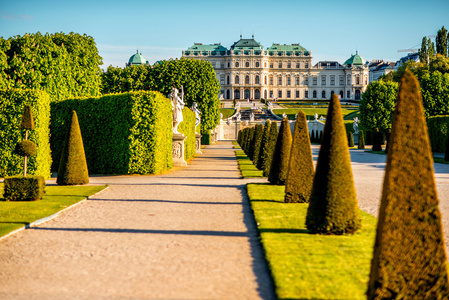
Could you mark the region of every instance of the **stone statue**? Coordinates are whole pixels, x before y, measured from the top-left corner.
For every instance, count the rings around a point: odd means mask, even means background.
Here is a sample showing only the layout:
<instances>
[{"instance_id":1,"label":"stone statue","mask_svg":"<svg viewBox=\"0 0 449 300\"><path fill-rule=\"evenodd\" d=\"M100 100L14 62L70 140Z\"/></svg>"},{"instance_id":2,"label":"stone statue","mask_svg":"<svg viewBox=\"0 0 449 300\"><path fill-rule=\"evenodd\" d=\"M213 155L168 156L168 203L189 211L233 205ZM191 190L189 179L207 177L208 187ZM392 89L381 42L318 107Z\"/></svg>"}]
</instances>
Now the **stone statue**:
<instances>
[{"instance_id":1,"label":"stone statue","mask_svg":"<svg viewBox=\"0 0 449 300\"><path fill-rule=\"evenodd\" d=\"M175 87L173 85L172 89L172 93L170 94L170 98L172 106L173 114L173 133L175 134L179 134L178 129L179 124L183 121L183 118L182 111L185 105L184 101L183 100L184 93L183 92L183 87L181 87L182 93L181 92L181 97L177 94L179 94L179 90Z\"/></svg>"},{"instance_id":2,"label":"stone statue","mask_svg":"<svg viewBox=\"0 0 449 300\"><path fill-rule=\"evenodd\" d=\"M282 118L287 118L287 116L285 112L282 114Z\"/></svg>"},{"instance_id":3,"label":"stone statue","mask_svg":"<svg viewBox=\"0 0 449 300\"><path fill-rule=\"evenodd\" d=\"M319 120L318 119L318 114L316 113L315 112L314 117L315 121Z\"/></svg>"},{"instance_id":4,"label":"stone statue","mask_svg":"<svg viewBox=\"0 0 449 300\"><path fill-rule=\"evenodd\" d=\"M239 122L241 121L241 116L240 111L238 114L237 112L236 121Z\"/></svg>"},{"instance_id":5,"label":"stone statue","mask_svg":"<svg viewBox=\"0 0 449 300\"><path fill-rule=\"evenodd\" d=\"M354 122L353 124L354 134L358 134L359 130L358 129L358 125L359 121L358 117L355 117L353 118Z\"/></svg>"},{"instance_id":6,"label":"stone statue","mask_svg":"<svg viewBox=\"0 0 449 300\"><path fill-rule=\"evenodd\" d=\"M195 113L196 120L195 123L195 127L196 127L200 124L201 120L200 116L201 112L198 108L198 103L196 102L195 101L190 109Z\"/></svg>"}]
</instances>

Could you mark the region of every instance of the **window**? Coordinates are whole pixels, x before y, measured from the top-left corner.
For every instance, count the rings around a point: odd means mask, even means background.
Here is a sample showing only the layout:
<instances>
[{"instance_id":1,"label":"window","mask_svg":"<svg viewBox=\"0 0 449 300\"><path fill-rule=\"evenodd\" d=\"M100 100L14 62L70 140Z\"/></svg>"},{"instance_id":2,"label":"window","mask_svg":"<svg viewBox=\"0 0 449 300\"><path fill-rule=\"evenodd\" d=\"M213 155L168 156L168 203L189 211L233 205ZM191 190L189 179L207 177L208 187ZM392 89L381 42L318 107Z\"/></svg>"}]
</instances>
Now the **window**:
<instances>
[{"instance_id":1,"label":"window","mask_svg":"<svg viewBox=\"0 0 449 300\"><path fill-rule=\"evenodd\" d=\"M229 86L230 82L230 77L228 74L227 79L227 83Z\"/></svg>"},{"instance_id":2,"label":"window","mask_svg":"<svg viewBox=\"0 0 449 300\"><path fill-rule=\"evenodd\" d=\"M344 85L344 77L345 76L341 75L339 77L339 85L342 86Z\"/></svg>"},{"instance_id":3,"label":"window","mask_svg":"<svg viewBox=\"0 0 449 300\"><path fill-rule=\"evenodd\" d=\"M298 61L296 64L296 68L300 68L300 63Z\"/></svg>"},{"instance_id":4,"label":"window","mask_svg":"<svg viewBox=\"0 0 449 300\"><path fill-rule=\"evenodd\" d=\"M264 66L266 69L267 67L267 63L265 61Z\"/></svg>"},{"instance_id":5,"label":"window","mask_svg":"<svg viewBox=\"0 0 449 300\"><path fill-rule=\"evenodd\" d=\"M274 77L270 76L270 85L273 85L273 78Z\"/></svg>"},{"instance_id":6,"label":"window","mask_svg":"<svg viewBox=\"0 0 449 300\"><path fill-rule=\"evenodd\" d=\"M291 63L289 62L288 61L287 68L291 68Z\"/></svg>"},{"instance_id":7,"label":"window","mask_svg":"<svg viewBox=\"0 0 449 300\"><path fill-rule=\"evenodd\" d=\"M324 75L322 76L321 77L321 81L322 81L321 85L324 86L326 85L326 76Z\"/></svg>"},{"instance_id":8,"label":"window","mask_svg":"<svg viewBox=\"0 0 449 300\"><path fill-rule=\"evenodd\" d=\"M291 92L289 89L287 92L287 98L291 98Z\"/></svg>"},{"instance_id":9,"label":"window","mask_svg":"<svg viewBox=\"0 0 449 300\"><path fill-rule=\"evenodd\" d=\"M267 85L267 76L265 76L264 79L264 84Z\"/></svg>"},{"instance_id":10,"label":"window","mask_svg":"<svg viewBox=\"0 0 449 300\"><path fill-rule=\"evenodd\" d=\"M279 76L278 79L278 85L280 85L281 87L282 83L282 76Z\"/></svg>"},{"instance_id":11,"label":"window","mask_svg":"<svg viewBox=\"0 0 449 300\"><path fill-rule=\"evenodd\" d=\"M309 80L308 76L305 76L304 79L304 85L308 86L307 85L309 84Z\"/></svg>"},{"instance_id":12,"label":"window","mask_svg":"<svg viewBox=\"0 0 449 300\"><path fill-rule=\"evenodd\" d=\"M351 75L348 74L347 77L347 85L351 85Z\"/></svg>"},{"instance_id":13,"label":"window","mask_svg":"<svg viewBox=\"0 0 449 300\"><path fill-rule=\"evenodd\" d=\"M224 85L225 81L225 75L220 75L220 84L223 85Z\"/></svg>"},{"instance_id":14,"label":"window","mask_svg":"<svg viewBox=\"0 0 449 300\"><path fill-rule=\"evenodd\" d=\"M315 89L313 92L313 98L317 98L317 93Z\"/></svg>"},{"instance_id":15,"label":"window","mask_svg":"<svg viewBox=\"0 0 449 300\"><path fill-rule=\"evenodd\" d=\"M360 100L360 96L361 96L360 90L356 90L355 93L355 100Z\"/></svg>"},{"instance_id":16,"label":"window","mask_svg":"<svg viewBox=\"0 0 449 300\"><path fill-rule=\"evenodd\" d=\"M255 89L255 99L260 99L260 90L259 89Z\"/></svg>"},{"instance_id":17,"label":"window","mask_svg":"<svg viewBox=\"0 0 449 300\"><path fill-rule=\"evenodd\" d=\"M270 68L273 68L273 63L270 63Z\"/></svg>"},{"instance_id":18,"label":"window","mask_svg":"<svg viewBox=\"0 0 449 300\"><path fill-rule=\"evenodd\" d=\"M360 85L360 76L356 76L356 85Z\"/></svg>"},{"instance_id":19,"label":"window","mask_svg":"<svg viewBox=\"0 0 449 300\"><path fill-rule=\"evenodd\" d=\"M228 62L227 67L230 68L230 62Z\"/></svg>"},{"instance_id":20,"label":"window","mask_svg":"<svg viewBox=\"0 0 449 300\"><path fill-rule=\"evenodd\" d=\"M255 84L260 84L260 80L258 75L256 75L255 80Z\"/></svg>"},{"instance_id":21,"label":"window","mask_svg":"<svg viewBox=\"0 0 449 300\"><path fill-rule=\"evenodd\" d=\"M309 64L307 63L305 63L305 68L309 68Z\"/></svg>"},{"instance_id":22,"label":"window","mask_svg":"<svg viewBox=\"0 0 449 300\"><path fill-rule=\"evenodd\" d=\"M326 93L323 89L322 94L322 96L321 96L324 100L326 97Z\"/></svg>"},{"instance_id":23,"label":"window","mask_svg":"<svg viewBox=\"0 0 449 300\"><path fill-rule=\"evenodd\" d=\"M247 62L245 63L245 67L249 68L250 64L251 63Z\"/></svg>"},{"instance_id":24,"label":"window","mask_svg":"<svg viewBox=\"0 0 449 300\"><path fill-rule=\"evenodd\" d=\"M343 91L341 89L340 94L340 99L343 99L344 95Z\"/></svg>"},{"instance_id":25,"label":"window","mask_svg":"<svg viewBox=\"0 0 449 300\"><path fill-rule=\"evenodd\" d=\"M245 77L245 84L249 84L249 77L247 74ZM246 98L246 97L245 96L245 98Z\"/></svg>"},{"instance_id":26,"label":"window","mask_svg":"<svg viewBox=\"0 0 449 300\"><path fill-rule=\"evenodd\" d=\"M308 97L309 99L309 95L308 91L305 91L304 97L307 99Z\"/></svg>"},{"instance_id":27,"label":"window","mask_svg":"<svg viewBox=\"0 0 449 300\"><path fill-rule=\"evenodd\" d=\"M330 79L330 84L331 86L335 86L335 76L331 76Z\"/></svg>"},{"instance_id":28,"label":"window","mask_svg":"<svg viewBox=\"0 0 449 300\"><path fill-rule=\"evenodd\" d=\"M300 84L300 76L298 76L300 75L296 76L296 86L299 86Z\"/></svg>"},{"instance_id":29,"label":"window","mask_svg":"<svg viewBox=\"0 0 449 300\"><path fill-rule=\"evenodd\" d=\"M234 92L234 98L236 99L240 99L240 90L239 89L235 89Z\"/></svg>"},{"instance_id":30,"label":"window","mask_svg":"<svg viewBox=\"0 0 449 300\"><path fill-rule=\"evenodd\" d=\"M221 62L220 64L220 68L223 69L224 67L224 62Z\"/></svg>"},{"instance_id":31,"label":"window","mask_svg":"<svg viewBox=\"0 0 449 300\"><path fill-rule=\"evenodd\" d=\"M239 76L237 76L239 75L235 76L235 84L239 84Z\"/></svg>"},{"instance_id":32,"label":"window","mask_svg":"<svg viewBox=\"0 0 449 300\"><path fill-rule=\"evenodd\" d=\"M350 96L350 91L347 91L347 97L349 100Z\"/></svg>"},{"instance_id":33,"label":"window","mask_svg":"<svg viewBox=\"0 0 449 300\"><path fill-rule=\"evenodd\" d=\"M315 76L313 76L313 85L316 86L317 84L317 77Z\"/></svg>"},{"instance_id":34,"label":"window","mask_svg":"<svg viewBox=\"0 0 449 300\"><path fill-rule=\"evenodd\" d=\"M282 98L282 90L279 90L278 93L278 98Z\"/></svg>"},{"instance_id":35,"label":"window","mask_svg":"<svg viewBox=\"0 0 449 300\"><path fill-rule=\"evenodd\" d=\"M249 99L250 97L250 90L249 89L245 89L244 94L245 95L245 99Z\"/></svg>"},{"instance_id":36,"label":"window","mask_svg":"<svg viewBox=\"0 0 449 300\"><path fill-rule=\"evenodd\" d=\"M260 64L259 62L256 62L256 66L257 68L261 65Z\"/></svg>"},{"instance_id":37,"label":"window","mask_svg":"<svg viewBox=\"0 0 449 300\"><path fill-rule=\"evenodd\" d=\"M270 98L273 98L273 90L270 90L269 92Z\"/></svg>"},{"instance_id":38,"label":"window","mask_svg":"<svg viewBox=\"0 0 449 300\"><path fill-rule=\"evenodd\" d=\"M295 96L296 98L300 98L300 91L298 90L296 90L296 95Z\"/></svg>"},{"instance_id":39,"label":"window","mask_svg":"<svg viewBox=\"0 0 449 300\"><path fill-rule=\"evenodd\" d=\"M239 62L235 62L235 67L239 67Z\"/></svg>"},{"instance_id":40,"label":"window","mask_svg":"<svg viewBox=\"0 0 449 300\"><path fill-rule=\"evenodd\" d=\"M278 68L282 68L282 63L281 61L278 65Z\"/></svg>"},{"instance_id":41,"label":"window","mask_svg":"<svg viewBox=\"0 0 449 300\"><path fill-rule=\"evenodd\" d=\"M287 78L287 85L291 85L291 78L289 75Z\"/></svg>"}]
</instances>

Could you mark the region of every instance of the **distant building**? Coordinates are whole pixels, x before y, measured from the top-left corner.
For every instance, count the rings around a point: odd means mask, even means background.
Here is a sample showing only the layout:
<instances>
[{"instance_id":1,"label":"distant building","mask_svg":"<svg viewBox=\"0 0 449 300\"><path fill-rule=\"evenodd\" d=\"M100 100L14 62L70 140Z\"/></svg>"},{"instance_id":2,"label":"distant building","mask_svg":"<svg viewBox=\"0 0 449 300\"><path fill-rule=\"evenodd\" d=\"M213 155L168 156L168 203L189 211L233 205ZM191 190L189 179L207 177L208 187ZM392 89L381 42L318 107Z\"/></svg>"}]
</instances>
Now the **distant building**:
<instances>
[{"instance_id":1,"label":"distant building","mask_svg":"<svg viewBox=\"0 0 449 300\"><path fill-rule=\"evenodd\" d=\"M219 92L224 99L329 99L333 93L339 94L341 99L359 100L368 85L369 70L368 65L362 57L357 53L353 55L342 65L335 61L321 61L312 67L312 53L299 44L284 45L274 44L266 49L252 37L251 39L244 39L240 35L240 40L236 42L228 49L224 47L219 43L206 45L197 42L182 53L182 57L206 60L212 64L221 87Z\"/></svg>"},{"instance_id":2,"label":"distant building","mask_svg":"<svg viewBox=\"0 0 449 300\"><path fill-rule=\"evenodd\" d=\"M376 81L383 75L385 75L392 71L394 71L396 63L397 62L386 62L382 60L373 60L369 65L369 83Z\"/></svg>"},{"instance_id":3,"label":"distant building","mask_svg":"<svg viewBox=\"0 0 449 300\"><path fill-rule=\"evenodd\" d=\"M413 53L408 53L408 55L404 57L400 58L400 59L396 64L395 69L397 69L400 65L409 61L411 61L420 62L419 57L419 53L417 52L411 52Z\"/></svg>"},{"instance_id":4,"label":"distant building","mask_svg":"<svg viewBox=\"0 0 449 300\"><path fill-rule=\"evenodd\" d=\"M126 67L129 67L135 65L149 65L149 61L144 58L141 53L139 55L138 50L137 50L136 54L132 55L129 60L127 64L126 62Z\"/></svg>"}]
</instances>

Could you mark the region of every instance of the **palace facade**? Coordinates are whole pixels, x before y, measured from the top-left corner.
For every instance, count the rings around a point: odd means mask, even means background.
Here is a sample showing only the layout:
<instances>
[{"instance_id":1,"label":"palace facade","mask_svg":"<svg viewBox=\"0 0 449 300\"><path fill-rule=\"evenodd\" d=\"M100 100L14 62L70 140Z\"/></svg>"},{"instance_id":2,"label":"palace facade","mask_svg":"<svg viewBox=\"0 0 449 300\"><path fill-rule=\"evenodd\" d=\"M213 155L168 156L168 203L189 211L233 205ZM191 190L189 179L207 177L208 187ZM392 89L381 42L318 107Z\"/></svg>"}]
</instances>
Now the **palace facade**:
<instances>
[{"instance_id":1,"label":"palace facade","mask_svg":"<svg viewBox=\"0 0 449 300\"><path fill-rule=\"evenodd\" d=\"M240 35L240 40L236 42L228 49L224 47L219 43L206 45L197 42L182 53L182 57L206 60L212 64L221 87L220 91L222 99L285 99L289 100L300 99L324 99L328 100L333 93L338 94L342 100L359 100L368 85L369 75L368 63L357 53L353 55L342 65L335 61L321 61L312 66L312 53L299 44L284 45L274 44L266 49L252 37L251 39L244 39Z\"/></svg>"}]
</instances>

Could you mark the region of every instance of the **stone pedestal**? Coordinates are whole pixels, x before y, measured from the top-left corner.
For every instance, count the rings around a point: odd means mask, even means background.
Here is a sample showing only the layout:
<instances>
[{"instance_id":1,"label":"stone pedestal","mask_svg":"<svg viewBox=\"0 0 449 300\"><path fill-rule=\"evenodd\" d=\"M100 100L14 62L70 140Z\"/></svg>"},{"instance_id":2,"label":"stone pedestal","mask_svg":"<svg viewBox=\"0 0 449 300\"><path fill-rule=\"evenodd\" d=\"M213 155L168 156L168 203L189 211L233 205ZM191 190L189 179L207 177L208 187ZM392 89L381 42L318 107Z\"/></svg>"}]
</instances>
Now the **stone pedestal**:
<instances>
[{"instance_id":1,"label":"stone pedestal","mask_svg":"<svg viewBox=\"0 0 449 300\"><path fill-rule=\"evenodd\" d=\"M202 135L197 133L195 133L196 141L196 155L200 155L202 154L201 147L201 139Z\"/></svg>"},{"instance_id":2,"label":"stone pedestal","mask_svg":"<svg viewBox=\"0 0 449 300\"><path fill-rule=\"evenodd\" d=\"M356 145L358 145L359 141L359 133L353 133L353 138L355 146Z\"/></svg>"},{"instance_id":3,"label":"stone pedestal","mask_svg":"<svg viewBox=\"0 0 449 300\"><path fill-rule=\"evenodd\" d=\"M173 133L173 144L172 151L173 165L176 166L183 166L181 167L187 166L184 155L185 151L185 146L184 142L187 137L185 136L186 135Z\"/></svg>"}]
</instances>

